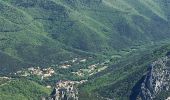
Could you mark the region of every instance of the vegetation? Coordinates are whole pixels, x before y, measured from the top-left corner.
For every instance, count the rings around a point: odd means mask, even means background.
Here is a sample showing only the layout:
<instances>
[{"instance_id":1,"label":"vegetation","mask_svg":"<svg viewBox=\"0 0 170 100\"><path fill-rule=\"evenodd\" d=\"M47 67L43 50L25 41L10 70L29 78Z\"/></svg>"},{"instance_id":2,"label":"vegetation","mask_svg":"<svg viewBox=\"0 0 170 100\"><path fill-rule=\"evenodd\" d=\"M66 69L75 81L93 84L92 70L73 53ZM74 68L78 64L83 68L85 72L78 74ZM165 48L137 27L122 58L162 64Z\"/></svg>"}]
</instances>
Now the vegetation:
<instances>
[{"instance_id":1,"label":"vegetation","mask_svg":"<svg viewBox=\"0 0 170 100\"><path fill-rule=\"evenodd\" d=\"M110 98L118 100L128 100L130 97L132 90L132 89L135 85L143 76L145 72L146 72L149 65L152 62L158 58L159 58L166 55L167 52L170 51L170 46L168 45L167 45L159 48L155 49L150 52L149 51L146 53L128 57L128 61L127 59L119 62L118 64L114 65L108 70L100 76L99 74L99 77L96 77L92 79L88 82L82 86L80 86L80 91L84 91L83 92L81 95L82 96L86 95L87 97L92 98L94 95L98 95L106 98ZM161 95L157 97L160 98ZM97 74L96 76L98 76Z\"/></svg>"},{"instance_id":2,"label":"vegetation","mask_svg":"<svg viewBox=\"0 0 170 100\"><path fill-rule=\"evenodd\" d=\"M82 100L87 100L88 98L96 100L107 98L114 98L117 100L127 100L131 94L132 89L138 80L140 80L147 69L147 65L154 60L163 55L169 50L169 44L168 46L170 36L169 32L170 24L169 16L170 16L169 6L167 0L0 0L0 76L11 76L15 79L11 81L7 80L0 80L0 100L10 100L15 98L15 100L37 100L43 95L48 95L50 91L42 86L45 85L54 85L55 81L60 79L67 80L79 80L86 79L88 82L80 86L80 95ZM23 80L22 77L13 75L16 72L33 66L48 67L55 69L56 74L48 79L40 81L41 77L32 75ZM90 65L107 61L109 61L108 65L109 67L102 71L90 76L85 74L85 77L78 77L72 74L72 72L76 72L81 69L85 69ZM63 62L76 58L87 58L92 57L88 62L82 63L71 63L72 67L68 69L61 69L59 65Z\"/></svg>"},{"instance_id":3,"label":"vegetation","mask_svg":"<svg viewBox=\"0 0 170 100\"><path fill-rule=\"evenodd\" d=\"M5 84L1 84L0 87L0 100L15 100L13 99L18 100L37 100L41 98L41 97L48 96L50 92L50 90L32 81L29 81L25 79L18 79L16 80L12 80L8 82Z\"/></svg>"},{"instance_id":4,"label":"vegetation","mask_svg":"<svg viewBox=\"0 0 170 100\"><path fill-rule=\"evenodd\" d=\"M72 1L66 0L24 0L1 0L0 3L1 10L0 11L0 50L1 50L0 54L4 56L1 61L1 69L6 71L10 71L11 65L15 70L19 67L34 65L45 66L55 64L60 61L66 60L72 58L76 56L85 56L88 54L98 54L106 56L120 53L121 50L126 50L132 47L138 48L142 48L141 45L150 44L154 42L169 38L168 30L169 28L168 20L167 19L168 15L166 2L162 1L155 1L151 0L147 1L137 1L133 2L133 0L123 1L125 0L114 0L116 1L108 0L96 0L98 1L81 0L77 1L77 0ZM10 61L5 60L10 58Z\"/></svg>"}]
</instances>

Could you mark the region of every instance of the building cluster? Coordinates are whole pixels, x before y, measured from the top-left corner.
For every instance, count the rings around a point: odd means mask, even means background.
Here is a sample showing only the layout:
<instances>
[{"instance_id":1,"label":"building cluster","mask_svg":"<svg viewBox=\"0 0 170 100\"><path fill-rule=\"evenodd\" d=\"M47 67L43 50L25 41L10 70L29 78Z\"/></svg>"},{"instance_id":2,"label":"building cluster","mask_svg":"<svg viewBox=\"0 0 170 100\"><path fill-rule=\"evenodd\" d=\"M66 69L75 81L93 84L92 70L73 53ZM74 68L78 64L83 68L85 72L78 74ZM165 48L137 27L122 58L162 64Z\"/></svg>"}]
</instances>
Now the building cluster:
<instances>
[{"instance_id":1,"label":"building cluster","mask_svg":"<svg viewBox=\"0 0 170 100\"><path fill-rule=\"evenodd\" d=\"M17 75L18 74L22 76L36 75L41 76L42 76L42 78L46 77L50 77L51 76L55 73L54 69L50 68L52 67L42 69L39 67L33 68L35 67L31 67L26 70L21 71L17 71Z\"/></svg>"},{"instance_id":2,"label":"building cluster","mask_svg":"<svg viewBox=\"0 0 170 100\"><path fill-rule=\"evenodd\" d=\"M90 76L97 73L103 71L101 70L105 70L108 66L107 65L102 63L103 64L96 63L98 64L94 64L89 66L85 69L80 69L76 72L71 72L74 74L80 77L84 77L85 75L89 75Z\"/></svg>"},{"instance_id":3,"label":"building cluster","mask_svg":"<svg viewBox=\"0 0 170 100\"><path fill-rule=\"evenodd\" d=\"M66 69L72 66L68 64L64 64L59 67L65 69Z\"/></svg>"},{"instance_id":4,"label":"building cluster","mask_svg":"<svg viewBox=\"0 0 170 100\"><path fill-rule=\"evenodd\" d=\"M2 76L4 77L0 77L0 79L4 79L9 80L12 78L10 77Z\"/></svg>"},{"instance_id":5,"label":"building cluster","mask_svg":"<svg viewBox=\"0 0 170 100\"><path fill-rule=\"evenodd\" d=\"M61 63L59 66L59 68L66 69L71 68L69 67L73 67L71 66L76 64L83 63L84 63L88 60L84 58L74 58L74 59L62 62Z\"/></svg>"},{"instance_id":6,"label":"building cluster","mask_svg":"<svg viewBox=\"0 0 170 100\"><path fill-rule=\"evenodd\" d=\"M76 87L75 88L76 82L74 81L61 81L61 80L57 82L56 85L56 86L53 90L51 94L51 100L78 100L78 91Z\"/></svg>"},{"instance_id":7,"label":"building cluster","mask_svg":"<svg viewBox=\"0 0 170 100\"><path fill-rule=\"evenodd\" d=\"M28 71L33 75L39 75L44 77L48 77L52 76L55 72L54 69L50 68L52 67L42 69L38 67L39 68L30 67L32 68L28 68Z\"/></svg>"}]
</instances>

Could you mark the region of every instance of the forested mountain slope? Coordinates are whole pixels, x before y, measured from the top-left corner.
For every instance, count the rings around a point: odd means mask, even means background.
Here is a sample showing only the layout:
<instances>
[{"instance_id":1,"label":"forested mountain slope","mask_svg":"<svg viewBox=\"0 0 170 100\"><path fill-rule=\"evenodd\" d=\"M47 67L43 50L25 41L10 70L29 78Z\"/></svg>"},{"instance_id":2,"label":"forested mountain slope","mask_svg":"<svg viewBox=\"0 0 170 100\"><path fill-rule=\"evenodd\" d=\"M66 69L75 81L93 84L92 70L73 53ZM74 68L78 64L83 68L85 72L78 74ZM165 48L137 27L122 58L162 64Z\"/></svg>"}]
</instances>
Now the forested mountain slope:
<instances>
[{"instance_id":1,"label":"forested mountain slope","mask_svg":"<svg viewBox=\"0 0 170 100\"><path fill-rule=\"evenodd\" d=\"M83 85L79 87L81 92L80 93L81 100L85 100L93 98L93 100L105 100L109 99L114 100L164 100L168 98L170 94L169 85L169 54L166 53L170 51L170 45L166 45L146 53L145 54L133 55L125 60L119 62L113 65L110 69L105 72L99 73L98 74Z\"/></svg>"},{"instance_id":2,"label":"forested mountain slope","mask_svg":"<svg viewBox=\"0 0 170 100\"><path fill-rule=\"evenodd\" d=\"M0 54L3 55L1 62L1 66L8 67L13 66L40 65L49 65L62 60L68 59L74 56L83 55L84 53L82 51L93 53L106 54L113 54L118 52L123 49L129 48L134 46L138 46L148 44L168 38L170 37L169 30L169 11L168 0L100 0L0 0ZM7 68L3 70L9 70ZM7 61L6 58L10 59ZM10 61L11 63L6 64Z\"/></svg>"},{"instance_id":3,"label":"forested mountain slope","mask_svg":"<svg viewBox=\"0 0 170 100\"><path fill-rule=\"evenodd\" d=\"M47 89L47 88L40 85L32 81L31 81L24 79L19 79L13 80L15 79L10 80L12 79L9 80L5 83L2 82L5 80L0 79L0 100L15 100L13 99L18 100L37 100L41 99L41 98L49 95L50 91L50 89Z\"/></svg>"}]
</instances>

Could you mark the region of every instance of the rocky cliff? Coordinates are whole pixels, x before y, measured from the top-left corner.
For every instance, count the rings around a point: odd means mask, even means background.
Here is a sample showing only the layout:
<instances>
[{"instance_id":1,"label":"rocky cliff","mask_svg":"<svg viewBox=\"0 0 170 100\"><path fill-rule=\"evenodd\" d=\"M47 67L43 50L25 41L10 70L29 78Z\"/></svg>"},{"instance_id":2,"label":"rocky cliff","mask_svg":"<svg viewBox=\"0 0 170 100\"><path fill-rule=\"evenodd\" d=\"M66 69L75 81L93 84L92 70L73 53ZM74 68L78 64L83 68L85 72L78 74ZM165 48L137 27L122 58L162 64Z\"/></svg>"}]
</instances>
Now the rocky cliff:
<instances>
[{"instance_id":1,"label":"rocky cliff","mask_svg":"<svg viewBox=\"0 0 170 100\"><path fill-rule=\"evenodd\" d=\"M140 82L140 87L139 92L136 98L138 100L155 100L153 99L158 98L159 94L164 91L168 92L170 87L170 59L167 55L166 57L161 58L151 64L149 68L147 73L146 74L143 78L143 80L140 80L141 84Z\"/></svg>"}]
</instances>

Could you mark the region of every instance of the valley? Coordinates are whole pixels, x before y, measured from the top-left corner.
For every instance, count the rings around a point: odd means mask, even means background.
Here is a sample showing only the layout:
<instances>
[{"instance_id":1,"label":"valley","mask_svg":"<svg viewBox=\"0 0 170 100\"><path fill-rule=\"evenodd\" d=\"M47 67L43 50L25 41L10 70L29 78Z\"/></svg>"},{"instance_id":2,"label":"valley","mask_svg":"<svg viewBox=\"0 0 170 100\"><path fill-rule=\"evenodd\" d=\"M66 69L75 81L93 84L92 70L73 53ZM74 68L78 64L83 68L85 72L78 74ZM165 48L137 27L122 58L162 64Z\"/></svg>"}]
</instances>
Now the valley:
<instances>
[{"instance_id":1,"label":"valley","mask_svg":"<svg viewBox=\"0 0 170 100\"><path fill-rule=\"evenodd\" d=\"M50 99L57 100L162 100L166 99L170 96L168 81L169 74L167 69L169 66L169 59L167 54L170 50L170 18L169 20L170 14L170 2L167 0L0 0L0 100L52 100Z\"/></svg>"}]
</instances>

